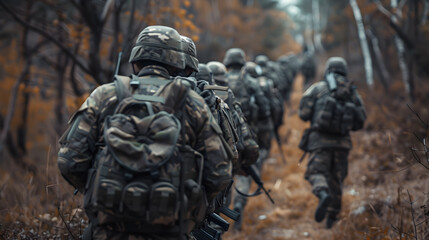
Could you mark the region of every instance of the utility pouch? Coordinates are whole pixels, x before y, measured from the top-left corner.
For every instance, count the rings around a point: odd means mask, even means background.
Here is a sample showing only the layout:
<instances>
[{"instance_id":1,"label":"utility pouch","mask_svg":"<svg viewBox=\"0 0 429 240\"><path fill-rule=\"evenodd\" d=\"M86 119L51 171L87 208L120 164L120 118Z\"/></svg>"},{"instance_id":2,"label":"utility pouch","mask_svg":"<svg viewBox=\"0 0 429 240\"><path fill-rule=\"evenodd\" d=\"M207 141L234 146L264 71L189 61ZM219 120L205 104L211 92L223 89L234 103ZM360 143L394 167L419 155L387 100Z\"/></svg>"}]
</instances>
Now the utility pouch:
<instances>
[{"instance_id":1,"label":"utility pouch","mask_svg":"<svg viewBox=\"0 0 429 240\"><path fill-rule=\"evenodd\" d=\"M344 108L344 113L342 118L341 127L341 133L344 135L348 133L353 128L354 116L355 109L356 107L354 103L350 102L346 102Z\"/></svg>"},{"instance_id":2,"label":"utility pouch","mask_svg":"<svg viewBox=\"0 0 429 240\"><path fill-rule=\"evenodd\" d=\"M324 129L329 129L331 124L332 117L335 110L336 101L333 97L329 96L328 95L325 99L324 105L322 110L319 113L316 124L319 128Z\"/></svg>"}]
</instances>

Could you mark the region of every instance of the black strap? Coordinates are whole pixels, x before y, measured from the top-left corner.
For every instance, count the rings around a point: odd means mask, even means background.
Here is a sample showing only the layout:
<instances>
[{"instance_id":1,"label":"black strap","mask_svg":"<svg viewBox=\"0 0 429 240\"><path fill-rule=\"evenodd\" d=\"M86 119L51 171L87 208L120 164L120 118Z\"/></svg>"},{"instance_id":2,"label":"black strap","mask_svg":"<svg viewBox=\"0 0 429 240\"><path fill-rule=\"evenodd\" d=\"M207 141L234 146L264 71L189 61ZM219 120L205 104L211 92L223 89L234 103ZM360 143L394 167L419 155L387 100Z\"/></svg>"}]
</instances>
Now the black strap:
<instances>
[{"instance_id":1,"label":"black strap","mask_svg":"<svg viewBox=\"0 0 429 240\"><path fill-rule=\"evenodd\" d=\"M262 194L261 188L259 186L257 189L254 193L248 194L244 193L237 189L238 188L234 186L234 187L238 194L239 194L246 197L254 197L259 195Z\"/></svg>"}]
</instances>

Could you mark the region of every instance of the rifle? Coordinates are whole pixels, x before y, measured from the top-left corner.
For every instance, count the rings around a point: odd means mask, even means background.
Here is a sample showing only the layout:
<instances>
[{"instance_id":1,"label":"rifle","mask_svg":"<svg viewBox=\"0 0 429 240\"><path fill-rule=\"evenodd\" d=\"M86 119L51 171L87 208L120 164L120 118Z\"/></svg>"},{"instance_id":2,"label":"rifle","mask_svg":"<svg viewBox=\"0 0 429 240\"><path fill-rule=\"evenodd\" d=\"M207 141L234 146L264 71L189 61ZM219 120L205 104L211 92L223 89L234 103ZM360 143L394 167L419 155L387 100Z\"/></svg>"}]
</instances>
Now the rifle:
<instances>
[{"instance_id":1,"label":"rifle","mask_svg":"<svg viewBox=\"0 0 429 240\"><path fill-rule=\"evenodd\" d=\"M219 240L221 235L221 232L206 224L204 227L196 229L192 231L192 235L198 240ZM216 213L212 212L207 218L207 222L209 223L213 223L221 227L223 231L228 231L229 227L230 224L224 219Z\"/></svg>"},{"instance_id":2,"label":"rifle","mask_svg":"<svg viewBox=\"0 0 429 240\"><path fill-rule=\"evenodd\" d=\"M284 164L286 164L287 163L285 155L282 148L282 145L280 137L278 133L274 128L273 131L273 132L279 149L283 163Z\"/></svg>"},{"instance_id":3,"label":"rifle","mask_svg":"<svg viewBox=\"0 0 429 240\"><path fill-rule=\"evenodd\" d=\"M264 184L261 179L259 175L255 165L253 163L253 165L245 167L242 167L243 171L246 173L251 176L251 177L255 182L258 186L258 189L252 194L247 194L240 191L236 188L235 188L237 192L241 195L248 197L251 197L259 195L263 192L259 191L262 189L265 194L273 204L275 204L274 200L272 198L269 193L271 191L269 190L267 191L264 186Z\"/></svg>"}]
</instances>

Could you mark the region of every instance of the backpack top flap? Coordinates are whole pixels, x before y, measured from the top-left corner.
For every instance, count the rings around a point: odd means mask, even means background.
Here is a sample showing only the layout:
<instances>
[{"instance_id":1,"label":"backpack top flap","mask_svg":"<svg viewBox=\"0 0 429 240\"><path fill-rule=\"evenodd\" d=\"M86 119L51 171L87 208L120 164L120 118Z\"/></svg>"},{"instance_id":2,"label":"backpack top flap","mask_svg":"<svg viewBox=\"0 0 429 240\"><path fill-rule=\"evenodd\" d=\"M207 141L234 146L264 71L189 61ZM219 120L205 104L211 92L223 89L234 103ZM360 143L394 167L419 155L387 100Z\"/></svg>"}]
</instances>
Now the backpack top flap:
<instances>
[{"instance_id":1,"label":"backpack top flap","mask_svg":"<svg viewBox=\"0 0 429 240\"><path fill-rule=\"evenodd\" d=\"M106 118L104 135L106 145L113 158L126 169L137 172L149 172L154 170L167 162L174 153L181 130L181 124L178 118L174 114L179 113L182 108L187 95L188 87L179 80L170 81L150 78L137 78L141 81L139 88L144 88L144 85L148 85L155 80L163 84L159 84L160 88L152 96L139 93L139 89L131 96L129 95L119 103L115 110L115 114Z\"/></svg>"},{"instance_id":2,"label":"backpack top flap","mask_svg":"<svg viewBox=\"0 0 429 240\"><path fill-rule=\"evenodd\" d=\"M170 114L164 111L141 118L131 115L121 114L117 114L110 116L106 119L105 141L109 151L114 159L126 169L136 172L149 172L154 170L167 162L174 153L177 140L179 136L181 127L177 118Z\"/></svg>"}]
</instances>

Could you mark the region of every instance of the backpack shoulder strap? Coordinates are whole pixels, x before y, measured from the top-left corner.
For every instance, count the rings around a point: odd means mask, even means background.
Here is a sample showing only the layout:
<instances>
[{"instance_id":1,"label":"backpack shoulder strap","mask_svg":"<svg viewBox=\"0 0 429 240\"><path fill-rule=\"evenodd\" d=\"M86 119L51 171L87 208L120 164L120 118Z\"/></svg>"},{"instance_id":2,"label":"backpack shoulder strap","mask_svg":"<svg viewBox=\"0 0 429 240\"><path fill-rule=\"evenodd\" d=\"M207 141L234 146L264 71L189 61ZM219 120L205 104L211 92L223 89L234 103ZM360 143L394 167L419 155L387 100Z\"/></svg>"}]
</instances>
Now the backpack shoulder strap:
<instances>
[{"instance_id":1,"label":"backpack shoulder strap","mask_svg":"<svg viewBox=\"0 0 429 240\"><path fill-rule=\"evenodd\" d=\"M115 75L114 78L115 89L118 101L118 103L131 94L128 87L132 78L125 76Z\"/></svg>"}]
</instances>

